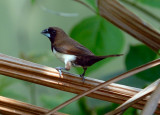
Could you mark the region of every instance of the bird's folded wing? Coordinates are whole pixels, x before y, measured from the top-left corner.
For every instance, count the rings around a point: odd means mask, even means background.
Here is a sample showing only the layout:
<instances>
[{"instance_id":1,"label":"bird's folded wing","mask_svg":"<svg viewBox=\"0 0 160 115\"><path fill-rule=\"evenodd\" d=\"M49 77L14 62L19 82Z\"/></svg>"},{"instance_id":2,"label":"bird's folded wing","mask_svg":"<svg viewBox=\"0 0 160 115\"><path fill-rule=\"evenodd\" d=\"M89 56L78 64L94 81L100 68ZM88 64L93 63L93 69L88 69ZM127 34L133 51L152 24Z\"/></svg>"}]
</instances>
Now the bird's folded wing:
<instances>
[{"instance_id":1,"label":"bird's folded wing","mask_svg":"<svg viewBox=\"0 0 160 115\"><path fill-rule=\"evenodd\" d=\"M68 40L70 41L63 41L63 43L59 44L56 45L59 47L54 46L56 47L54 47L56 51L60 53L74 55L78 56L89 55L94 55L90 50L83 46L79 43L74 41L74 43L72 39Z\"/></svg>"}]
</instances>

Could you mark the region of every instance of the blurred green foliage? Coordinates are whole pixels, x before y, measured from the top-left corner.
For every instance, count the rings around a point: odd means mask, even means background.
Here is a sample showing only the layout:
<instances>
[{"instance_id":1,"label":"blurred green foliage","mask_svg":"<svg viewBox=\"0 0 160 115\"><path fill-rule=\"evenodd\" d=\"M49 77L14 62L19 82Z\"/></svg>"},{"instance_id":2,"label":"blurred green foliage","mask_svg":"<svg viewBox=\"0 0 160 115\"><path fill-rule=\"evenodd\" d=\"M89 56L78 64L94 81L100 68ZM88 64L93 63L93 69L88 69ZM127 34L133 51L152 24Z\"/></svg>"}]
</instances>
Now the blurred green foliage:
<instances>
[{"instance_id":1,"label":"blurred green foliage","mask_svg":"<svg viewBox=\"0 0 160 115\"><path fill-rule=\"evenodd\" d=\"M33 5L36 1L37 0L31 0L31 2Z\"/></svg>"},{"instance_id":2,"label":"blurred green foliage","mask_svg":"<svg viewBox=\"0 0 160 115\"><path fill-rule=\"evenodd\" d=\"M113 54L124 53L124 56L119 58L112 58L104 60L92 66L87 72L89 76L96 77L100 79L113 77L121 71L126 71L133 68L158 58L158 55L146 46L133 39L125 33L121 32L118 28L102 18L97 14L95 14L87 8L82 5L77 3L73 1L55 0L54 1L50 0L43 1L39 0L18 0L14 1L8 0L0 1L0 12L2 15L1 17L0 52L34 62L54 67L58 66L63 65L60 61L56 61L56 58L52 54L50 49L50 45L48 40L43 38L40 34L41 30L50 26L58 26L64 29L68 33L70 32L71 37L79 42L88 48L97 55L104 55ZM73 94L64 92L34 84L0 75L0 95L16 99L22 101L30 103L50 109L69 99L75 95ZM89 98L85 97L69 105L61 110L59 111L66 113L74 115L102 115L116 108L118 104L107 103L107 102ZM142 79L149 83L155 81L160 75L159 70L160 66L139 73L133 77L135 77L138 79ZM131 0L134 2L146 7L158 16L160 16L159 12L160 10L160 0ZM79 16L75 17L60 17L43 10L41 6L51 9L52 8L56 11L62 11L73 13L79 12ZM81 0L93 8L97 13L98 11L96 0ZM136 109L130 108L123 115L136 115L138 114ZM159 25L153 20L148 23L152 23L152 27ZM129 84L133 84L133 80L128 80L127 83ZM132 11L136 13L143 16L143 14L141 14L136 10ZM140 83L141 87L143 87L147 84ZM134 85L139 85L135 80ZM150 18L146 17L144 18L147 20ZM148 7L152 5L152 8ZM76 72L73 69L72 72Z\"/></svg>"},{"instance_id":3,"label":"blurred green foliage","mask_svg":"<svg viewBox=\"0 0 160 115\"><path fill-rule=\"evenodd\" d=\"M144 45L139 45L135 46L131 46L128 54L127 54L125 63L126 63L127 70L129 70L139 66L147 63L151 61L156 59L157 57L156 53L146 46ZM144 71L137 74L135 75L141 79L151 82L152 82L158 79L160 75L159 70L160 70L160 66L155 66L157 67L154 67L150 69Z\"/></svg>"},{"instance_id":4,"label":"blurred green foliage","mask_svg":"<svg viewBox=\"0 0 160 115\"><path fill-rule=\"evenodd\" d=\"M144 4L154 7L160 8L160 0L135 0L138 2L142 2L140 3Z\"/></svg>"},{"instance_id":5,"label":"blurred green foliage","mask_svg":"<svg viewBox=\"0 0 160 115\"><path fill-rule=\"evenodd\" d=\"M94 111L92 111L92 110L88 105L87 100L88 99L84 97L80 99L79 98L78 104L82 113L85 115L92 115Z\"/></svg>"}]
</instances>

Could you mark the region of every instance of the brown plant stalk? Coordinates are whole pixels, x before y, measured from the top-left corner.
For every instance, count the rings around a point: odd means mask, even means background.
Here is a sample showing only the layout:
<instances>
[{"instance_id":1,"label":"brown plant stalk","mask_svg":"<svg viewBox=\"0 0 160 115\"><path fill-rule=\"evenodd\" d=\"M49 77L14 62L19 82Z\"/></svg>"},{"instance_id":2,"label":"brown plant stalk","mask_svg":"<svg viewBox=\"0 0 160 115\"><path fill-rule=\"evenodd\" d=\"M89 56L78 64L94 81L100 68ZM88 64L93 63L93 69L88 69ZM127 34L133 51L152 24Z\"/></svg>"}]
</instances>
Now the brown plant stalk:
<instances>
[{"instance_id":1,"label":"brown plant stalk","mask_svg":"<svg viewBox=\"0 0 160 115\"><path fill-rule=\"evenodd\" d=\"M98 13L91 7L87 4L81 0L73 0L85 6L89 9L96 14Z\"/></svg>"},{"instance_id":2,"label":"brown plant stalk","mask_svg":"<svg viewBox=\"0 0 160 115\"><path fill-rule=\"evenodd\" d=\"M22 102L12 99L1 96L0 97L0 114L7 115L39 115L44 114L49 110L47 109L46 109L39 107L26 103ZM68 115L66 114L65 114L57 112L58 113L53 114L56 115Z\"/></svg>"},{"instance_id":3,"label":"brown plant stalk","mask_svg":"<svg viewBox=\"0 0 160 115\"><path fill-rule=\"evenodd\" d=\"M116 82L123 79L133 75L140 72L156 66L159 65L160 65L160 59L158 59L151 62L146 64L133 69L127 72L115 77L116 78L113 78L105 82L100 84L97 86L92 88L87 91L85 91L85 92L74 97L65 102L60 105L49 111L46 115L50 115L50 114L54 113L60 109L73 102L74 101L75 101L86 95L87 95L101 88L105 87L105 86L110 84L114 82Z\"/></svg>"},{"instance_id":4,"label":"brown plant stalk","mask_svg":"<svg viewBox=\"0 0 160 115\"><path fill-rule=\"evenodd\" d=\"M145 44L153 50L158 53L159 53L160 47L160 33L159 33L152 28L148 24L143 21L133 13L131 12L117 1L118 0L98 0L98 4L100 15L118 27L134 37L135 38Z\"/></svg>"},{"instance_id":5,"label":"brown plant stalk","mask_svg":"<svg viewBox=\"0 0 160 115\"><path fill-rule=\"evenodd\" d=\"M85 79L87 80L83 83L80 78L75 75L73 75L69 73L63 72L63 76L59 78L59 74L56 69L34 63L20 59L9 56L2 54L0 54L0 74L6 75L14 78L23 80L39 84L53 88L55 88L61 90L78 94L80 94L94 87L95 87L104 82L104 81L88 78ZM140 91L140 89L122 85L116 84L114 83L107 86L87 95L88 96L94 98L121 104L122 103L127 100ZM143 109L144 104L146 103L146 99L143 99L143 100L131 106L139 109ZM160 113L160 105L159 104L157 111L155 112Z\"/></svg>"},{"instance_id":6,"label":"brown plant stalk","mask_svg":"<svg viewBox=\"0 0 160 115\"><path fill-rule=\"evenodd\" d=\"M80 94L94 87L95 87L104 82L104 81L99 80L90 78L86 78L85 82L83 83L80 78L79 75L74 75L69 73L63 72L63 76L59 78L59 74L56 69L41 65L27 61L9 56L2 54L0 54L0 74L6 75L14 78L23 80L38 84L40 84L49 87L73 93ZM109 85L94 92L87 95L87 96L98 99L115 103L119 103L120 104L127 100L140 91L140 89L123 85L113 83ZM132 107L140 109L143 109L144 104L146 103L146 99L143 99L143 100L133 105ZM160 106L159 104L159 110L156 112L160 113Z\"/></svg>"},{"instance_id":7,"label":"brown plant stalk","mask_svg":"<svg viewBox=\"0 0 160 115\"><path fill-rule=\"evenodd\" d=\"M160 100L160 82L159 82L155 90L152 94L150 98L149 97L148 101L145 106L142 112L141 111L141 115L153 115L158 105L158 103Z\"/></svg>"},{"instance_id":8,"label":"brown plant stalk","mask_svg":"<svg viewBox=\"0 0 160 115\"><path fill-rule=\"evenodd\" d=\"M155 14L152 13L154 12L150 12L152 11L145 9L147 8L143 8L140 4L139 6L135 1L125 0L119 0L122 2L125 4L126 4L136 9L137 9L148 16L151 17L151 18L159 23L160 21L160 17L159 17Z\"/></svg>"},{"instance_id":9,"label":"brown plant stalk","mask_svg":"<svg viewBox=\"0 0 160 115\"><path fill-rule=\"evenodd\" d=\"M147 96L152 92L153 92L156 86L160 83L160 79L159 79L153 83L142 90L136 94L131 98L129 99L114 110L110 112L109 112L106 114L104 115L115 115L119 113L123 112L128 108L130 107L135 103L141 100Z\"/></svg>"}]
</instances>

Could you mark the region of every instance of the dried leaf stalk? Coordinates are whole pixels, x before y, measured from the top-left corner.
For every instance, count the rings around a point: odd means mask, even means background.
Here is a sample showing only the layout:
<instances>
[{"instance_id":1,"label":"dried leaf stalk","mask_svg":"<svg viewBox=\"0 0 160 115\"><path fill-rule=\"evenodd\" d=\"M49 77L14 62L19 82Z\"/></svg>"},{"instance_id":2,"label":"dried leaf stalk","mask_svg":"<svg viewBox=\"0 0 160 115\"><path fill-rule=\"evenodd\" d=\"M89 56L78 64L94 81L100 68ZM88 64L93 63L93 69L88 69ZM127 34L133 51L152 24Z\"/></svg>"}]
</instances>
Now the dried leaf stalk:
<instances>
[{"instance_id":1,"label":"dried leaf stalk","mask_svg":"<svg viewBox=\"0 0 160 115\"><path fill-rule=\"evenodd\" d=\"M88 78L87 77L84 83L83 83L80 77L72 74L63 72L63 76L59 78L59 74L56 69L45 66L44 66L27 61L20 59L12 57L2 54L0 54L0 74L6 75L14 78L23 80L39 84L53 88L73 93L80 94L83 92L88 90L104 82L104 81ZM92 93L87 95L88 96L90 97L112 102L121 104L122 103L127 100L140 91L140 89L132 87L122 85L113 83ZM142 109L144 105L146 102L145 98L144 100L140 102L133 105L133 107L140 109Z\"/></svg>"},{"instance_id":2,"label":"dried leaf stalk","mask_svg":"<svg viewBox=\"0 0 160 115\"><path fill-rule=\"evenodd\" d=\"M63 72L63 76L59 78L59 74L56 69L45 66L44 66L27 61L20 59L12 57L2 54L0 54L0 74L6 75L15 78L35 83L54 88L61 90L78 94L80 94L104 82L99 80L88 78L86 80L84 84L79 77L75 77L77 76L72 74ZM116 103L120 103L120 104L127 100L140 91L140 89L122 85L117 84L113 83L92 93L87 95L88 96L90 97L99 99ZM145 99L133 105L133 107L140 109L142 109L146 101ZM158 107L159 108L157 112L159 112L160 114L160 104Z\"/></svg>"},{"instance_id":3,"label":"dried leaf stalk","mask_svg":"<svg viewBox=\"0 0 160 115\"><path fill-rule=\"evenodd\" d=\"M0 114L9 115L39 115L44 114L49 110L39 107L29 104L22 102L12 99L1 96L0 97ZM54 114L56 115L68 115L66 114L65 114L57 112L57 113Z\"/></svg>"},{"instance_id":4,"label":"dried leaf stalk","mask_svg":"<svg viewBox=\"0 0 160 115\"><path fill-rule=\"evenodd\" d=\"M144 89L140 91L140 92L136 94L131 98L129 99L114 110L104 115L115 115L124 111L128 108L130 107L135 103L141 100L151 93L152 92L153 92L156 86L160 83L160 79L157 80L157 81L148 86Z\"/></svg>"},{"instance_id":5,"label":"dried leaf stalk","mask_svg":"<svg viewBox=\"0 0 160 115\"><path fill-rule=\"evenodd\" d=\"M58 106L53 109L46 114L46 115L50 115L50 114L54 113L60 109L73 102L74 101L75 101L81 98L82 97L87 95L97 90L106 86L110 84L118 81L133 75L148 69L154 67L158 65L160 65L160 59L156 59L158 60L155 60L151 62L146 64L133 69L127 72L115 77L116 78L113 78L105 82L100 84L97 86L92 88L87 91L83 92L83 93L76 96L70 99Z\"/></svg>"},{"instance_id":6,"label":"dried leaf stalk","mask_svg":"<svg viewBox=\"0 0 160 115\"><path fill-rule=\"evenodd\" d=\"M138 40L142 42L158 53L160 49L160 33L159 33L152 28L146 23L143 21L133 13L131 12L117 1L118 0L98 0L98 4L100 15L118 27L134 37Z\"/></svg>"},{"instance_id":7,"label":"dried leaf stalk","mask_svg":"<svg viewBox=\"0 0 160 115\"><path fill-rule=\"evenodd\" d=\"M141 114L142 115L153 115L158 105L158 103L160 100L160 81L155 90L146 104Z\"/></svg>"}]
</instances>

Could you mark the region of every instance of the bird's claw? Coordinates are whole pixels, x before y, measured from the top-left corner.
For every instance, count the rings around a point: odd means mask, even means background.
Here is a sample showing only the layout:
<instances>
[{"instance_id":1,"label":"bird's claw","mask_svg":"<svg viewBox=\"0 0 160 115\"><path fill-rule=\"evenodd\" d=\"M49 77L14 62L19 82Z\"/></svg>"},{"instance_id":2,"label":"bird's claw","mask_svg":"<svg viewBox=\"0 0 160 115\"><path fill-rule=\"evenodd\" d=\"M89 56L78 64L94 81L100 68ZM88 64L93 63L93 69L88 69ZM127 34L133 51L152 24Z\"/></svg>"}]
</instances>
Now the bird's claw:
<instances>
[{"instance_id":1,"label":"bird's claw","mask_svg":"<svg viewBox=\"0 0 160 115\"><path fill-rule=\"evenodd\" d=\"M62 76L62 69L65 69L62 67L56 67L57 71L58 70L60 77Z\"/></svg>"},{"instance_id":2,"label":"bird's claw","mask_svg":"<svg viewBox=\"0 0 160 115\"><path fill-rule=\"evenodd\" d=\"M85 78L83 74L82 73L80 76L82 78L83 84L85 80Z\"/></svg>"}]
</instances>

